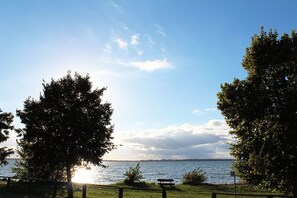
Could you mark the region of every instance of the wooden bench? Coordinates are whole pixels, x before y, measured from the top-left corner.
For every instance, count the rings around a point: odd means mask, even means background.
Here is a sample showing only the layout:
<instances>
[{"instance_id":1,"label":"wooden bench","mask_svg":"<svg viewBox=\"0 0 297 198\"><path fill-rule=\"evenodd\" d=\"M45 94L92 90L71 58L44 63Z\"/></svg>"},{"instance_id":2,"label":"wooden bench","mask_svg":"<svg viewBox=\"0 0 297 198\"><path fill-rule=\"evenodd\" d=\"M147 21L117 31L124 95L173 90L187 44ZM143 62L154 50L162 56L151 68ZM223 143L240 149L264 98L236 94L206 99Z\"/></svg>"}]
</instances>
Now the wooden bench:
<instances>
[{"instance_id":1,"label":"wooden bench","mask_svg":"<svg viewBox=\"0 0 297 198\"><path fill-rule=\"evenodd\" d=\"M9 188L11 179L11 177L5 176L0 176L1 179L2 177L1 181L7 181L7 185L6 188Z\"/></svg>"},{"instance_id":2,"label":"wooden bench","mask_svg":"<svg viewBox=\"0 0 297 198\"><path fill-rule=\"evenodd\" d=\"M171 186L175 185L174 180L172 179L157 179L158 183L158 185L160 185L162 187L167 185Z\"/></svg>"}]
</instances>

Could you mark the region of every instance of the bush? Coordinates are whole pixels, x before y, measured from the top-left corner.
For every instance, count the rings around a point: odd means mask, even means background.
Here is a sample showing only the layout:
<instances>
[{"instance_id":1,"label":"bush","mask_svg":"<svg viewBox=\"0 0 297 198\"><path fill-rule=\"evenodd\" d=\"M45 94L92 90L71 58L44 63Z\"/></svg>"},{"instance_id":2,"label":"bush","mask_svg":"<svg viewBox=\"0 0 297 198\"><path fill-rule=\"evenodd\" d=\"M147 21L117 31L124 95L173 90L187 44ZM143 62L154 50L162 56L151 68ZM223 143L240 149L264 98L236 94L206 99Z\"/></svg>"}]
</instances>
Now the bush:
<instances>
[{"instance_id":1,"label":"bush","mask_svg":"<svg viewBox=\"0 0 297 198\"><path fill-rule=\"evenodd\" d=\"M205 182L207 179L206 173L203 171L199 169L201 168L196 168L198 169L195 169L183 175L183 184L195 185L199 185Z\"/></svg>"},{"instance_id":2,"label":"bush","mask_svg":"<svg viewBox=\"0 0 297 198\"><path fill-rule=\"evenodd\" d=\"M140 165L138 162L137 164L134 168L132 167L129 168L129 171L128 169L124 175L126 176L126 177L124 181L125 184L133 184L137 181L138 181L143 178L142 173L140 170Z\"/></svg>"}]
</instances>

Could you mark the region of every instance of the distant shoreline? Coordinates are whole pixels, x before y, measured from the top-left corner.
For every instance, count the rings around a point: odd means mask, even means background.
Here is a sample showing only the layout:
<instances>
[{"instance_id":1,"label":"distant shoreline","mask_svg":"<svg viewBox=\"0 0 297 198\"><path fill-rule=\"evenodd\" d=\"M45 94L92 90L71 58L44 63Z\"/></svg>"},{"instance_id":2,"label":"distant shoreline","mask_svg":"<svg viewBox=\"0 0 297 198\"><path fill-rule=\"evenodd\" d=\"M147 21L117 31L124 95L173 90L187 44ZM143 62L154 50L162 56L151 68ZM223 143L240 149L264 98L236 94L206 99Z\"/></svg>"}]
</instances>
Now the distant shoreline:
<instances>
[{"instance_id":1,"label":"distant shoreline","mask_svg":"<svg viewBox=\"0 0 297 198\"><path fill-rule=\"evenodd\" d=\"M235 159L165 159L155 160L150 159L146 160L104 160L102 161L117 162L156 162L154 161L158 162L167 161L165 162L172 161L235 161Z\"/></svg>"},{"instance_id":2,"label":"distant shoreline","mask_svg":"<svg viewBox=\"0 0 297 198\"><path fill-rule=\"evenodd\" d=\"M111 162L150 162L150 161L152 162L157 161L155 162L168 161L235 161L235 159L228 158L226 159L165 159L155 160L151 159L145 160L104 160L102 161ZM21 158L7 158L7 160L18 160Z\"/></svg>"}]
</instances>

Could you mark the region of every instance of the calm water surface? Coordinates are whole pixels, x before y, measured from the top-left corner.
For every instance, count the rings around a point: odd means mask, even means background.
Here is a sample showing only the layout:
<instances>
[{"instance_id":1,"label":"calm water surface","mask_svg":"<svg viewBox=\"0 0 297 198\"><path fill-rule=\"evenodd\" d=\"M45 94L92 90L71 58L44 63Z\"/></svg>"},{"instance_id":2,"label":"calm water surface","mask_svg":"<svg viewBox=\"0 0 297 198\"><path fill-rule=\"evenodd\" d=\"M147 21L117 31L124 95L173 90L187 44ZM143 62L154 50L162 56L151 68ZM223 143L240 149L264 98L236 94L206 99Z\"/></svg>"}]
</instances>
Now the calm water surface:
<instances>
[{"instance_id":1,"label":"calm water surface","mask_svg":"<svg viewBox=\"0 0 297 198\"><path fill-rule=\"evenodd\" d=\"M142 180L150 182L156 182L157 179L162 178L170 178L174 179L177 183L181 182L182 178L185 173L190 171L196 168L200 168L201 170L205 171L208 178L206 182L215 184L220 183L233 183L233 179L230 175L232 160L223 160L215 161L211 160L209 161L205 160L199 161L186 161L140 161L140 169L142 172L144 178ZM77 169L73 179L74 182L84 183L105 184L109 184L118 182L123 181L125 177L124 174L131 166L135 167L138 162L126 161L103 161L107 168L93 166L89 169L85 169L81 168ZM15 160L9 160L9 164L3 167L0 167L0 175L10 176L14 175L11 170L14 165Z\"/></svg>"}]
</instances>

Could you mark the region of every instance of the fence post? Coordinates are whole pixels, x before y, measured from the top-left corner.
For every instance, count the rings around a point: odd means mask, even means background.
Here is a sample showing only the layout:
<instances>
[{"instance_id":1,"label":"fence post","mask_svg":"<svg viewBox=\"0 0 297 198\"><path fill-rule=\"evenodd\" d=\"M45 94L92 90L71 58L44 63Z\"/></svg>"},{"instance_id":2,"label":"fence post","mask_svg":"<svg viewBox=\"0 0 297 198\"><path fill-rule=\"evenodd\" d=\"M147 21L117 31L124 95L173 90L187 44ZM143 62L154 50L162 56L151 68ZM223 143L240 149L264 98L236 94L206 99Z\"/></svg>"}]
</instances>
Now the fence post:
<instances>
[{"instance_id":1,"label":"fence post","mask_svg":"<svg viewBox=\"0 0 297 198\"><path fill-rule=\"evenodd\" d=\"M82 198L86 198L86 194L87 188L86 184L83 184L82 193Z\"/></svg>"},{"instance_id":2,"label":"fence post","mask_svg":"<svg viewBox=\"0 0 297 198\"><path fill-rule=\"evenodd\" d=\"M123 198L123 188L119 188L119 198Z\"/></svg>"},{"instance_id":3,"label":"fence post","mask_svg":"<svg viewBox=\"0 0 297 198\"><path fill-rule=\"evenodd\" d=\"M163 189L162 192L162 198L166 198L167 197L166 192L167 191Z\"/></svg>"},{"instance_id":4,"label":"fence post","mask_svg":"<svg viewBox=\"0 0 297 198\"><path fill-rule=\"evenodd\" d=\"M11 179L9 176L7 180L7 184L6 188L8 189L10 187L10 183Z\"/></svg>"},{"instance_id":5,"label":"fence post","mask_svg":"<svg viewBox=\"0 0 297 198\"><path fill-rule=\"evenodd\" d=\"M212 192L212 198L216 198L216 193Z\"/></svg>"},{"instance_id":6,"label":"fence post","mask_svg":"<svg viewBox=\"0 0 297 198\"><path fill-rule=\"evenodd\" d=\"M54 181L53 186L53 196L51 197L56 198L57 194L57 181Z\"/></svg>"},{"instance_id":7,"label":"fence post","mask_svg":"<svg viewBox=\"0 0 297 198\"><path fill-rule=\"evenodd\" d=\"M32 189L32 179L29 179L28 186L28 194L30 194Z\"/></svg>"}]
</instances>

